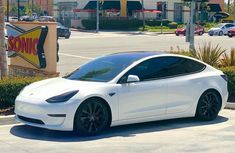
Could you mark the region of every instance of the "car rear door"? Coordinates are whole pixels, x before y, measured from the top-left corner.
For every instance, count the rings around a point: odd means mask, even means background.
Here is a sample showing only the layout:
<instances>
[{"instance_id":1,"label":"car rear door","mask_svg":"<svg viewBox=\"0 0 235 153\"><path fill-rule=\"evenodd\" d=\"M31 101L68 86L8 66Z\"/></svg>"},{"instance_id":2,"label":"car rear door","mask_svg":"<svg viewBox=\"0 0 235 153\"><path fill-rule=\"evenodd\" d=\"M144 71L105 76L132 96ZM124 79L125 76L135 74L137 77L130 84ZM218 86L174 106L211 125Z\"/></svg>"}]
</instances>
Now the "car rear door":
<instances>
[{"instance_id":1,"label":"car rear door","mask_svg":"<svg viewBox=\"0 0 235 153\"><path fill-rule=\"evenodd\" d=\"M169 64L168 72L169 78L167 79L168 85L168 91L167 89L168 94L167 109L167 114L180 113L188 110L198 102L198 94L201 90L202 85L200 80L200 76L198 75L205 67L205 65L193 60L188 59L179 57L170 57L168 58Z\"/></svg>"}]
</instances>

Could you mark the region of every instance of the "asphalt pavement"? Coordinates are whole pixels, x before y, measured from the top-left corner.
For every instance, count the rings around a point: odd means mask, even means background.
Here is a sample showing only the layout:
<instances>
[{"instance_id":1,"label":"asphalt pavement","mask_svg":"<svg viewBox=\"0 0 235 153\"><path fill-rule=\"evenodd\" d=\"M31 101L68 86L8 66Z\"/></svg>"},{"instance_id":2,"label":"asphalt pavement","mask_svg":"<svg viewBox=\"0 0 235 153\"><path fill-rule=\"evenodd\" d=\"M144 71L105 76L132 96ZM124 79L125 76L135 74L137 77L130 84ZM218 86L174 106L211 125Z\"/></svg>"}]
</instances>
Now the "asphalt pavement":
<instances>
[{"instance_id":1,"label":"asphalt pavement","mask_svg":"<svg viewBox=\"0 0 235 153\"><path fill-rule=\"evenodd\" d=\"M161 34L149 32L141 32L131 31L127 32L123 31L112 32L108 31L103 31L99 33L89 32L82 32L72 31L71 39L59 38L60 49L59 53L60 57L60 60L58 64L58 70L62 76L76 69L81 65L95 57L118 52L135 51L167 51L174 50L172 51L184 50L188 50L190 44L185 42L185 36L178 36L178 37L173 34ZM235 47L235 38L229 38L226 36L214 36L212 37L205 34L202 36L195 36L195 45L197 49L204 44L211 42L213 46L219 45L223 49L227 49L227 52L229 52L231 48Z\"/></svg>"},{"instance_id":2,"label":"asphalt pavement","mask_svg":"<svg viewBox=\"0 0 235 153\"><path fill-rule=\"evenodd\" d=\"M42 129L19 124L17 125L0 126L0 153L43 153L41 152L50 153L171 153L205 153L234 153L235 149L235 111L231 110L223 110L220 115L216 120L209 122L205 122L197 121L192 118L178 119L130 125L114 127L98 136L90 137L80 137L71 132L61 132Z\"/></svg>"}]
</instances>

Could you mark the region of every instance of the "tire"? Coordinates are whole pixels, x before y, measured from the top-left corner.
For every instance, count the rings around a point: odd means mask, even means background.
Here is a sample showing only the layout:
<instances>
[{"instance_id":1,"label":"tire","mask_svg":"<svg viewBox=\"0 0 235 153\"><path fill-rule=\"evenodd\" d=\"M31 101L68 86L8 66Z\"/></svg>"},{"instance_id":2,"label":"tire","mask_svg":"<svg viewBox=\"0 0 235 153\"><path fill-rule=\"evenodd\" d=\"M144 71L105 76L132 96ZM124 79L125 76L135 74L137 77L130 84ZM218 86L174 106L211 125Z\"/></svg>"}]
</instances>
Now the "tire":
<instances>
[{"instance_id":1,"label":"tire","mask_svg":"<svg viewBox=\"0 0 235 153\"><path fill-rule=\"evenodd\" d=\"M221 30L219 33L219 36L223 36L223 32Z\"/></svg>"},{"instance_id":2,"label":"tire","mask_svg":"<svg viewBox=\"0 0 235 153\"><path fill-rule=\"evenodd\" d=\"M228 37L232 38L234 36L230 33L228 33Z\"/></svg>"},{"instance_id":3,"label":"tire","mask_svg":"<svg viewBox=\"0 0 235 153\"><path fill-rule=\"evenodd\" d=\"M219 112L221 108L221 100L220 95L216 92L212 90L207 90L209 91L204 92L201 96L198 103L195 118L202 121L211 121L215 119L218 115Z\"/></svg>"},{"instance_id":4,"label":"tire","mask_svg":"<svg viewBox=\"0 0 235 153\"><path fill-rule=\"evenodd\" d=\"M176 35L177 36L179 36L178 32Z\"/></svg>"},{"instance_id":5,"label":"tire","mask_svg":"<svg viewBox=\"0 0 235 153\"><path fill-rule=\"evenodd\" d=\"M202 30L201 32L200 30L199 35L202 36L203 34Z\"/></svg>"},{"instance_id":6,"label":"tire","mask_svg":"<svg viewBox=\"0 0 235 153\"><path fill-rule=\"evenodd\" d=\"M74 122L74 132L79 135L88 136L96 135L100 133L110 126L111 117L109 109L105 103L101 100L97 98L91 98L82 103L79 107L75 115Z\"/></svg>"},{"instance_id":7,"label":"tire","mask_svg":"<svg viewBox=\"0 0 235 153\"><path fill-rule=\"evenodd\" d=\"M69 39L70 37L70 35L66 36L65 35L65 39Z\"/></svg>"},{"instance_id":8,"label":"tire","mask_svg":"<svg viewBox=\"0 0 235 153\"><path fill-rule=\"evenodd\" d=\"M211 32L210 31L209 36L213 36L214 34L215 33Z\"/></svg>"}]
</instances>

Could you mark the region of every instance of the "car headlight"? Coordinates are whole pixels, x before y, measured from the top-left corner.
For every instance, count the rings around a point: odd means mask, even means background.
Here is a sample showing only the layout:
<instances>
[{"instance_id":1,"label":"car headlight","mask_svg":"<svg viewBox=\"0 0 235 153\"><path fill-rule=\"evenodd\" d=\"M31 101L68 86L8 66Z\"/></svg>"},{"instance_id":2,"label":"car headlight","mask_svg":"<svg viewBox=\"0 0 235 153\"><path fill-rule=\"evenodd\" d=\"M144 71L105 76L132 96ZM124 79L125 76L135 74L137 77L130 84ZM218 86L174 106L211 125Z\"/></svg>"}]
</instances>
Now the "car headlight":
<instances>
[{"instance_id":1,"label":"car headlight","mask_svg":"<svg viewBox=\"0 0 235 153\"><path fill-rule=\"evenodd\" d=\"M56 103L65 102L69 100L71 98L78 93L79 90L74 90L76 91L71 91L55 96L50 98L46 100L48 103Z\"/></svg>"}]
</instances>

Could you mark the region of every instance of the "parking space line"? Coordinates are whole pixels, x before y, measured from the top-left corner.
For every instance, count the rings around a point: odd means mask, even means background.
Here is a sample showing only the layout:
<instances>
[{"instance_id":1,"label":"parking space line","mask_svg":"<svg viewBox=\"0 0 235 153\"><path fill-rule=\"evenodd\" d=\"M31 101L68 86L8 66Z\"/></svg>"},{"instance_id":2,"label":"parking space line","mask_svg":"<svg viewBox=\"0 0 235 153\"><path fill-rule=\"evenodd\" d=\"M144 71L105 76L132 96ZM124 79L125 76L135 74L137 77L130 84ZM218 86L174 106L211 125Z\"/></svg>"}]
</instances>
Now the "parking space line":
<instances>
[{"instance_id":1,"label":"parking space line","mask_svg":"<svg viewBox=\"0 0 235 153\"><path fill-rule=\"evenodd\" d=\"M89 57L88 57L76 55L63 53L59 53L59 55L65 56L78 58L85 59L90 59L88 60L93 59L95 58Z\"/></svg>"}]
</instances>

